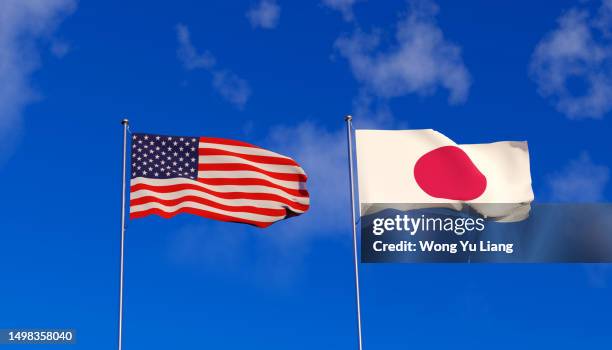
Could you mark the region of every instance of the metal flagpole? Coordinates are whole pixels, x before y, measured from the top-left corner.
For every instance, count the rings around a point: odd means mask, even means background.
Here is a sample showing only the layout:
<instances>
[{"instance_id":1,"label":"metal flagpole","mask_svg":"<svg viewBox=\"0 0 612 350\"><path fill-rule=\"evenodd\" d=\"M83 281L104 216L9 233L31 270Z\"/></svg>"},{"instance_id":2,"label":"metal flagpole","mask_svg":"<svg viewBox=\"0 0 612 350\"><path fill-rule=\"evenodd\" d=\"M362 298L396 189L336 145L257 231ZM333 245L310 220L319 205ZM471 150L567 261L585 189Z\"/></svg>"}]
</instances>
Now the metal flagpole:
<instances>
[{"instance_id":1,"label":"metal flagpole","mask_svg":"<svg viewBox=\"0 0 612 350\"><path fill-rule=\"evenodd\" d=\"M352 133L352 116L348 114L345 118L347 129L348 150L349 156L349 171L350 185L352 225L353 235L353 246L354 268L355 279L356 301L357 317L358 339L358 349L362 350L362 336L361 313L360 298L358 257L357 246L357 236L355 214L355 201L354 190L353 167Z\"/></svg>"},{"instance_id":2,"label":"metal flagpole","mask_svg":"<svg viewBox=\"0 0 612 350\"><path fill-rule=\"evenodd\" d=\"M128 119L123 119L121 123L123 126L123 153L122 176L122 194L121 217L121 232L120 265L120 279L119 302L119 313L118 336L118 349L122 350L122 334L123 312L123 297L124 275L124 253L125 231L125 221L126 199L126 176L127 144L127 136L129 123Z\"/></svg>"}]
</instances>

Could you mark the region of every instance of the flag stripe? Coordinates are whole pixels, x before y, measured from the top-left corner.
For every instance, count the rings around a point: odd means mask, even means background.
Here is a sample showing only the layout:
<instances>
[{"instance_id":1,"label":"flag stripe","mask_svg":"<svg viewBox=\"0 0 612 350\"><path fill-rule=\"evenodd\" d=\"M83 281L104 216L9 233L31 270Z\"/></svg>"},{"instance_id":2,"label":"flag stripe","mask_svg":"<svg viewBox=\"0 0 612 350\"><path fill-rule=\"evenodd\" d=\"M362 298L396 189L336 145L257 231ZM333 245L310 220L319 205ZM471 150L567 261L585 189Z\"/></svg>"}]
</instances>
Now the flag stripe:
<instances>
[{"instance_id":1,"label":"flag stripe","mask_svg":"<svg viewBox=\"0 0 612 350\"><path fill-rule=\"evenodd\" d=\"M156 208L166 212L171 213L183 208L188 207L212 212L224 215L232 216L239 219L245 219L263 222L270 222L275 221L284 217L284 215L272 215L260 214L245 212L234 212L211 206L199 203L188 201L184 201L174 205L165 205L156 201L132 206L134 212L136 212Z\"/></svg>"},{"instance_id":2,"label":"flag stripe","mask_svg":"<svg viewBox=\"0 0 612 350\"><path fill-rule=\"evenodd\" d=\"M303 170L297 166L286 165L268 164L253 162L243 159L239 157L229 156L212 156L199 156L199 164L224 164L222 163L231 164L246 164L257 167L264 170L273 172L286 173L291 173L304 174Z\"/></svg>"},{"instance_id":3,"label":"flag stripe","mask_svg":"<svg viewBox=\"0 0 612 350\"><path fill-rule=\"evenodd\" d=\"M214 148L199 148L199 156L213 156L217 155L226 156L232 156L237 157L254 162L258 163L269 164L284 165L288 165L299 166L296 162L291 159L271 156L265 156L245 154L230 151Z\"/></svg>"},{"instance_id":4,"label":"flag stripe","mask_svg":"<svg viewBox=\"0 0 612 350\"><path fill-rule=\"evenodd\" d=\"M132 200L132 206L136 206L145 205L149 203L156 203L161 204L167 207L173 207L181 205L188 202L201 204L209 207L231 212L240 212L271 216L282 216L286 215L286 209L280 208L278 206L275 208L268 208L258 207L251 205L244 205L240 206L230 205L225 205L218 201L214 201L201 197L187 195L189 196L183 196L176 199L163 199L158 196L146 196L138 198Z\"/></svg>"},{"instance_id":5,"label":"flag stripe","mask_svg":"<svg viewBox=\"0 0 612 350\"><path fill-rule=\"evenodd\" d=\"M231 145L217 144L213 143L199 142L199 148L209 149L211 148L223 150L237 153L249 155L268 156L280 158L291 159L280 154L267 150L259 148L253 147L237 146Z\"/></svg>"},{"instance_id":6,"label":"flag stripe","mask_svg":"<svg viewBox=\"0 0 612 350\"><path fill-rule=\"evenodd\" d=\"M211 137L200 137L199 140L200 143L211 143L223 145L229 145L246 147L257 148L262 148L257 146L241 141L227 139Z\"/></svg>"},{"instance_id":7,"label":"flag stripe","mask_svg":"<svg viewBox=\"0 0 612 350\"><path fill-rule=\"evenodd\" d=\"M213 163L211 164L199 164L198 169L200 172L203 171L256 171L269 176L276 179L288 181L297 181L306 182L308 177L304 174L286 173L268 171L248 164L228 163Z\"/></svg>"},{"instance_id":8,"label":"flag stripe","mask_svg":"<svg viewBox=\"0 0 612 350\"><path fill-rule=\"evenodd\" d=\"M174 190L163 192L159 192L155 190L141 189L130 193L131 204L142 204L147 201L154 201L155 197L161 200L173 200L182 199L195 196L230 206L252 206L260 208L265 208L272 209L279 208L279 201L274 199L246 198L241 197L229 199L218 196L199 190L190 189ZM280 203L290 207L292 210L298 212L304 212L309 206L303 205L285 200Z\"/></svg>"},{"instance_id":9,"label":"flag stripe","mask_svg":"<svg viewBox=\"0 0 612 350\"><path fill-rule=\"evenodd\" d=\"M184 179L151 179L139 177L131 180L131 192L141 188L142 185L148 185L154 188L162 186L183 185L189 185L193 186L193 189L201 189L213 191L219 193L223 193L242 192L258 194L272 194L295 202L307 204L309 200L308 195L292 195L284 191L275 188L264 186L238 186L220 185L222 186L206 184L196 180Z\"/></svg>"},{"instance_id":10,"label":"flag stripe","mask_svg":"<svg viewBox=\"0 0 612 350\"><path fill-rule=\"evenodd\" d=\"M271 182L266 180L253 178L214 178L210 179L206 178L199 178L198 182L205 184L211 185L222 186L260 186L278 189L285 192L290 195L297 196L307 196L308 192L304 189L293 189L284 187Z\"/></svg>"},{"instance_id":11,"label":"flag stripe","mask_svg":"<svg viewBox=\"0 0 612 350\"><path fill-rule=\"evenodd\" d=\"M299 190L305 188L305 183L298 181L289 181L279 180L258 172L250 171L201 171L197 174L199 179L259 179L264 180L287 189Z\"/></svg>"}]
</instances>

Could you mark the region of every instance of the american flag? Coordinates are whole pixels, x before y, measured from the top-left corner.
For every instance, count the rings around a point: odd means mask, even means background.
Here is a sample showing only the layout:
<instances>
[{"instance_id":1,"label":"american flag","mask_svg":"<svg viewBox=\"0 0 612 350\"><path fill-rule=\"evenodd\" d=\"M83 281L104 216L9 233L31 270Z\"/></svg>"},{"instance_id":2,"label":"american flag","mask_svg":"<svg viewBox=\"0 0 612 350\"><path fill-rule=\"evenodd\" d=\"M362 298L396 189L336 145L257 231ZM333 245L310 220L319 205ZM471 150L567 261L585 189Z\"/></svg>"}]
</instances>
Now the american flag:
<instances>
[{"instance_id":1,"label":"american flag","mask_svg":"<svg viewBox=\"0 0 612 350\"><path fill-rule=\"evenodd\" d=\"M189 213L216 220L245 223L261 227L266 227L277 221L303 213L309 208L309 195L306 189L307 176L301 167L290 158L244 142L220 138L202 137L174 136L134 133L131 138L130 218L134 219L154 214L168 219L180 213Z\"/></svg>"}]
</instances>

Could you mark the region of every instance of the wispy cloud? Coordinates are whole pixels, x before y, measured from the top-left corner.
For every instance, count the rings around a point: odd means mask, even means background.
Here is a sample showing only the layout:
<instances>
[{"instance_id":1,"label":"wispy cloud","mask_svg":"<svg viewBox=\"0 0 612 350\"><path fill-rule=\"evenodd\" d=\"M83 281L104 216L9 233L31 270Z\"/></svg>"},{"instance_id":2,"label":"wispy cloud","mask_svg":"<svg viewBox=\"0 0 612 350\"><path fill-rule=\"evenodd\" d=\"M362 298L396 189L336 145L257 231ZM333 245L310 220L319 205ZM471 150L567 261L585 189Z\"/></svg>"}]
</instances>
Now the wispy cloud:
<instances>
[{"instance_id":1,"label":"wispy cloud","mask_svg":"<svg viewBox=\"0 0 612 350\"><path fill-rule=\"evenodd\" d=\"M357 0L323 0L322 3L326 6L335 10L339 11L342 15L345 21L353 21L354 19L353 6Z\"/></svg>"},{"instance_id":2,"label":"wispy cloud","mask_svg":"<svg viewBox=\"0 0 612 350\"><path fill-rule=\"evenodd\" d=\"M214 56L208 51L199 54L193 45L191 40L191 36L188 28L182 24L178 24L176 28L177 34L177 39L179 43L179 47L177 51L177 55L179 59L183 64L186 69L190 70L202 68L205 69L212 69L215 65L216 62Z\"/></svg>"},{"instance_id":3,"label":"wispy cloud","mask_svg":"<svg viewBox=\"0 0 612 350\"><path fill-rule=\"evenodd\" d=\"M251 94L251 90L247 81L243 79L228 69L220 68L214 56L208 50L200 54L191 41L189 28L182 24L177 24L176 29L179 46L177 50L177 56L186 70L204 69L212 75L212 84L216 91L226 100L235 106L240 109L244 108Z\"/></svg>"},{"instance_id":4,"label":"wispy cloud","mask_svg":"<svg viewBox=\"0 0 612 350\"><path fill-rule=\"evenodd\" d=\"M349 61L354 77L362 84L362 91L355 104L359 107L365 107L364 102L386 101L389 99L414 94L425 96L432 95L441 87L449 92L448 102L452 104L464 103L467 99L471 82L470 75L462 59L460 47L448 41L435 20L438 9L437 5L430 1L411 1L408 14L397 23L394 43L386 48L382 48L383 37L380 31L366 33L358 29L350 36L341 36L335 43L336 50ZM383 107L383 116L387 113Z\"/></svg>"},{"instance_id":5,"label":"wispy cloud","mask_svg":"<svg viewBox=\"0 0 612 350\"><path fill-rule=\"evenodd\" d=\"M246 13L246 17L254 28L258 28L271 29L275 28L278 24L281 10L279 5L277 4L275 0L262 0L254 6Z\"/></svg>"},{"instance_id":6,"label":"wispy cloud","mask_svg":"<svg viewBox=\"0 0 612 350\"><path fill-rule=\"evenodd\" d=\"M539 94L552 102L557 110L570 118L600 118L612 110L612 36L610 32L612 25L612 1L605 0L597 12L591 12L584 8L573 8L559 17L557 28L545 35L535 48L530 65L530 75L537 85Z\"/></svg>"},{"instance_id":7,"label":"wispy cloud","mask_svg":"<svg viewBox=\"0 0 612 350\"><path fill-rule=\"evenodd\" d=\"M610 170L607 166L595 164L587 153L583 152L577 159L572 160L560 171L551 175L548 182L551 193L551 198L554 201L567 202L596 202L604 200L604 196L605 190L610 178Z\"/></svg>"},{"instance_id":8,"label":"wispy cloud","mask_svg":"<svg viewBox=\"0 0 612 350\"><path fill-rule=\"evenodd\" d=\"M0 140L0 163L8 157L14 145L15 139L19 132L24 107L35 98L36 94L30 86L30 75L41 67L39 54L41 39L49 39L63 18L76 9L76 2L72 0L48 0L44 1L26 0L1 0L0 5Z\"/></svg>"}]
</instances>

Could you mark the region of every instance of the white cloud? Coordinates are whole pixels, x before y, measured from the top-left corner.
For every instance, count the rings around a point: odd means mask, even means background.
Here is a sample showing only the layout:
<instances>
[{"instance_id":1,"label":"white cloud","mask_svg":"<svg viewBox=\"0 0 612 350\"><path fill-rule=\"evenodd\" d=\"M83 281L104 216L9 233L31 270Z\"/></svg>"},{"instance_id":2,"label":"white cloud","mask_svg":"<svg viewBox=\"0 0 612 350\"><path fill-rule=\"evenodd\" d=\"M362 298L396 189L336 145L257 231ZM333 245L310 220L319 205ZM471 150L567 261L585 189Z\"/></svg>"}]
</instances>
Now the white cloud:
<instances>
[{"instance_id":1,"label":"white cloud","mask_svg":"<svg viewBox=\"0 0 612 350\"><path fill-rule=\"evenodd\" d=\"M558 111L570 118L600 118L612 110L612 36L609 31L612 26L612 1L603 2L598 12L592 13L586 9L574 8L561 15L558 21L558 27L546 35L537 45L532 56L530 67L530 75L537 85L539 94L552 102Z\"/></svg>"},{"instance_id":2,"label":"white cloud","mask_svg":"<svg viewBox=\"0 0 612 350\"><path fill-rule=\"evenodd\" d=\"M374 97L384 102L392 98L415 94L426 96L434 94L440 87L449 91L448 103L455 104L466 102L471 84L470 75L462 59L460 47L445 39L442 31L434 19L439 9L432 1L412 1L408 14L397 23L394 43L385 49L381 49L382 35L378 30L368 34L357 29L351 36L342 36L336 41L335 46L339 53L348 60L354 76L362 85L362 91L355 104L363 108L363 102ZM382 107L383 117L388 112Z\"/></svg>"},{"instance_id":3,"label":"white cloud","mask_svg":"<svg viewBox=\"0 0 612 350\"><path fill-rule=\"evenodd\" d=\"M36 94L32 89L29 82L31 74L40 68L40 58L39 50L41 42L48 42L61 20L75 9L76 3L72 0L1 0L0 5L0 140L0 162L6 159L9 155L20 129L22 114L24 107L35 98Z\"/></svg>"},{"instance_id":4,"label":"white cloud","mask_svg":"<svg viewBox=\"0 0 612 350\"><path fill-rule=\"evenodd\" d=\"M192 44L189 30L184 24L178 24L176 28L179 47L177 51L177 55L179 59L183 64L185 68L189 70L202 68L205 69L209 69L213 68L216 62L214 57L208 50L201 54L198 54L196 49Z\"/></svg>"},{"instance_id":5,"label":"white cloud","mask_svg":"<svg viewBox=\"0 0 612 350\"><path fill-rule=\"evenodd\" d=\"M345 21L351 21L354 19L353 6L357 0L322 0L323 4L328 7L338 11L341 13Z\"/></svg>"},{"instance_id":6,"label":"white cloud","mask_svg":"<svg viewBox=\"0 0 612 350\"><path fill-rule=\"evenodd\" d=\"M249 98L251 93L250 87L246 81L230 71L224 70L217 70L213 72L213 85L220 95L228 101L241 109L245 105Z\"/></svg>"},{"instance_id":7,"label":"white cloud","mask_svg":"<svg viewBox=\"0 0 612 350\"><path fill-rule=\"evenodd\" d=\"M604 200L604 195L605 189L610 177L610 170L607 166L594 164L587 153L582 153L579 158L570 161L562 171L556 173L549 177L549 184L551 192L551 198L554 201L569 202L596 202Z\"/></svg>"},{"instance_id":8,"label":"white cloud","mask_svg":"<svg viewBox=\"0 0 612 350\"><path fill-rule=\"evenodd\" d=\"M229 70L225 69L219 67L215 58L208 50L199 54L191 40L189 29L184 24L177 24L176 29L179 46L177 50L177 56L186 70L204 69L212 75L212 84L216 91L226 100L241 110L249 99L251 92L248 82Z\"/></svg>"},{"instance_id":9,"label":"white cloud","mask_svg":"<svg viewBox=\"0 0 612 350\"><path fill-rule=\"evenodd\" d=\"M271 29L275 28L278 24L281 10L279 5L273 0L261 0L256 6L251 8L247 13L246 16L254 28L258 28Z\"/></svg>"}]
</instances>

